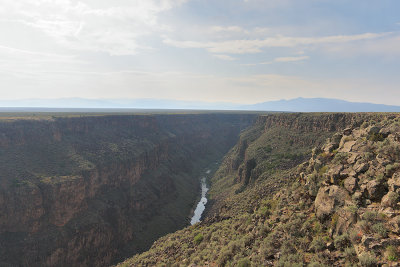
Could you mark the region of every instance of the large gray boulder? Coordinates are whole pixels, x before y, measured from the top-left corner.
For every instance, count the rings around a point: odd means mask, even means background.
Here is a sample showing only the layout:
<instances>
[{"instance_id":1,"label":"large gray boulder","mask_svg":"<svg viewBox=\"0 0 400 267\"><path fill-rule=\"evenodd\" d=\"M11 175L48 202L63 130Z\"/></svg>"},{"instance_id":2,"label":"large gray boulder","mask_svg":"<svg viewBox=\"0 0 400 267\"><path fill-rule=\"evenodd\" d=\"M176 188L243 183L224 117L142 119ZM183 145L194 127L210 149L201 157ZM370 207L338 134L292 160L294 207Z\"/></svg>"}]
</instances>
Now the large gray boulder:
<instances>
[{"instance_id":1,"label":"large gray boulder","mask_svg":"<svg viewBox=\"0 0 400 267\"><path fill-rule=\"evenodd\" d=\"M348 192L343 188L336 185L321 187L318 192L317 196L314 203L317 217L322 220L329 218L335 211L338 207L342 207L347 199L350 202L351 198Z\"/></svg>"}]
</instances>

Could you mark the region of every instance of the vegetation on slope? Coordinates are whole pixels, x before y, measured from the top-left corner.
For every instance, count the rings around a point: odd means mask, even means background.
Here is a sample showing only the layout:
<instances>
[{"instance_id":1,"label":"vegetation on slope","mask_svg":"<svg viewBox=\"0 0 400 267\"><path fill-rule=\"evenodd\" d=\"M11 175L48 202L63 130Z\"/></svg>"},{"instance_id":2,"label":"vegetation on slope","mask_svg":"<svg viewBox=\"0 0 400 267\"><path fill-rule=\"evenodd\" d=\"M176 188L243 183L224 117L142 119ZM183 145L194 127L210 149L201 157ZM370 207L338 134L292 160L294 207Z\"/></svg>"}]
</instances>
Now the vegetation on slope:
<instances>
[{"instance_id":1,"label":"vegetation on slope","mask_svg":"<svg viewBox=\"0 0 400 267\"><path fill-rule=\"evenodd\" d=\"M387 114L346 115L351 119L345 123L349 128L340 127L327 131L320 128L319 135L304 131L301 127L288 129L283 126L265 128L257 124L243 135L238 145L227 155L223 164L213 180L211 196L214 200L213 208L203 222L168 235L155 242L150 250L125 261L121 266L306 266L374 266L399 262L400 212L399 208L400 176L400 116ZM269 165L281 152L273 149L272 144L297 157L280 157L273 166ZM295 166L300 158L309 153L309 159ZM327 136L331 137L322 145L320 141ZM311 152L310 142L311 138L315 147ZM244 170L247 166L252 166L250 173ZM247 141L244 152L242 146ZM283 141L279 143L279 135ZM248 160L254 161L249 165Z\"/></svg>"}]
</instances>

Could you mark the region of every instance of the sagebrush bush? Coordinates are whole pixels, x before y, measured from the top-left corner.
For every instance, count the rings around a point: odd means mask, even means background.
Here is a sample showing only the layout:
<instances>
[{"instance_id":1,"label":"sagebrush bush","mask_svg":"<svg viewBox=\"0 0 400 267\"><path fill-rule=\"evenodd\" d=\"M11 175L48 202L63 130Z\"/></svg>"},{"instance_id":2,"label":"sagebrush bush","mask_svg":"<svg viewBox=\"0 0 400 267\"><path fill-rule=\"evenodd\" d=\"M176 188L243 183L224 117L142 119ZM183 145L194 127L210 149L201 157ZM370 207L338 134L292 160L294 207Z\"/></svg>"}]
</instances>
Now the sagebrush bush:
<instances>
[{"instance_id":1,"label":"sagebrush bush","mask_svg":"<svg viewBox=\"0 0 400 267\"><path fill-rule=\"evenodd\" d=\"M311 243L310 246L310 250L313 250L311 251L317 252L322 251L325 247L325 243L321 237L315 237Z\"/></svg>"},{"instance_id":2,"label":"sagebrush bush","mask_svg":"<svg viewBox=\"0 0 400 267\"><path fill-rule=\"evenodd\" d=\"M383 223L377 223L372 226L372 228L373 232L378 235L382 238L386 238L388 236L388 232L386 228Z\"/></svg>"},{"instance_id":3,"label":"sagebrush bush","mask_svg":"<svg viewBox=\"0 0 400 267\"><path fill-rule=\"evenodd\" d=\"M359 260L360 265L364 267L373 267L377 266L377 259L375 254L374 253L364 252L360 254L358 258Z\"/></svg>"},{"instance_id":4,"label":"sagebrush bush","mask_svg":"<svg viewBox=\"0 0 400 267\"><path fill-rule=\"evenodd\" d=\"M368 222L374 222L377 218L377 212L373 211L367 211L363 214L362 218Z\"/></svg>"},{"instance_id":5,"label":"sagebrush bush","mask_svg":"<svg viewBox=\"0 0 400 267\"><path fill-rule=\"evenodd\" d=\"M344 234L342 235L336 236L334 239L334 244L337 249L343 250L350 245L350 240L348 234Z\"/></svg>"},{"instance_id":6,"label":"sagebrush bush","mask_svg":"<svg viewBox=\"0 0 400 267\"><path fill-rule=\"evenodd\" d=\"M237 264L238 267L250 267L251 265L251 263L249 259L248 258L244 258L240 260L239 260Z\"/></svg>"}]
</instances>

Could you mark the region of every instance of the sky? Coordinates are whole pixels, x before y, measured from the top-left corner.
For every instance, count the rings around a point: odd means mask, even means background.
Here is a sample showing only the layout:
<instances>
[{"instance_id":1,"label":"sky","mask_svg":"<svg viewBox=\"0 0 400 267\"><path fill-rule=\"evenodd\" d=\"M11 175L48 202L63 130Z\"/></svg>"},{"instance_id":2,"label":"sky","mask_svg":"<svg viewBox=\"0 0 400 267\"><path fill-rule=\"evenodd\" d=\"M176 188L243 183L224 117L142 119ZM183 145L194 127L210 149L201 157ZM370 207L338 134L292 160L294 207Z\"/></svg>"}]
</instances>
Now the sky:
<instances>
[{"instance_id":1,"label":"sky","mask_svg":"<svg viewBox=\"0 0 400 267\"><path fill-rule=\"evenodd\" d=\"M400 98L400 0L171 0L0 0L0 99L55 98L66 98L75 97L95 99L101 98L126 99L150 98L250 104L274 100L301 97L322 97L356 101L398 105Z\"/></svg>"}]
</instances>

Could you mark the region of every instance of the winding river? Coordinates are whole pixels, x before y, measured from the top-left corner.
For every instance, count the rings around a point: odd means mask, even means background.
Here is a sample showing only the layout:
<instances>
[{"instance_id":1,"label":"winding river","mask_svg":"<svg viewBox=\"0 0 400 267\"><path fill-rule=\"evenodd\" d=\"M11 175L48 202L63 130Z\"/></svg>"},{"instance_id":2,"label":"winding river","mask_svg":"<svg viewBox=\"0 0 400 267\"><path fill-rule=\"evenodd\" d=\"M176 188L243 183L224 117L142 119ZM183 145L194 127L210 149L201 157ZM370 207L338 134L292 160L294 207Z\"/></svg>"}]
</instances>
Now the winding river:
<instances>
[{"instance_id":1,"label":"winding river","mask_svg":"<svg viewBox=\"0 0 400 267\"><path fill-rule=\"evenodd\" d=\"M201 198L197 205L196 209L195 209L193 217L191 219L191 225L193 225L199 222L200 222L201 217L203 212L204 212L207 201L206 195L209 188L207 188L206 179L206 177L202 177L201 182ZM208 170L207 169L206 174L208 174L212 171Z\"/></svg>"}]
</instances>

